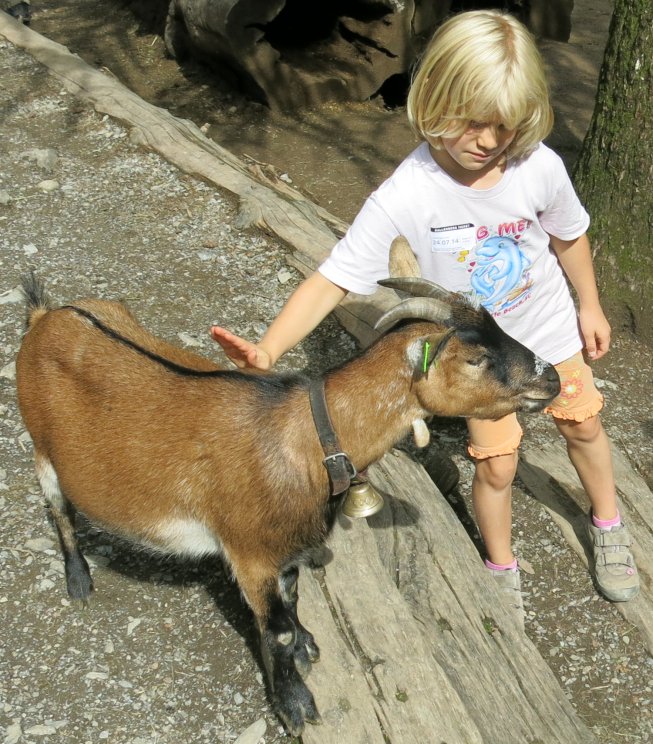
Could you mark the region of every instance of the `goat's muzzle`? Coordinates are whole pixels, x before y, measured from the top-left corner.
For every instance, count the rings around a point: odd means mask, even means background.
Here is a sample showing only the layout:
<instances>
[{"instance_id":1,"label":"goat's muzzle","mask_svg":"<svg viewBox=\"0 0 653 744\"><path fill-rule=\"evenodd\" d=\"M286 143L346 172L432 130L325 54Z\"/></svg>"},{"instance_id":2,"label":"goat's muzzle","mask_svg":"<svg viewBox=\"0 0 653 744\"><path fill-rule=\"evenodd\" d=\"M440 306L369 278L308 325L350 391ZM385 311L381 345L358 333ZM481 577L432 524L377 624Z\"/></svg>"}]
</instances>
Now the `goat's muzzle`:
<instances>
[{"instance_id":1,"label":"goat's muzzle","mask_svg":"<svg viewBox=\"0 0 653 744\"><path fill-rule=\"evenodd\" d=\"M554 366L547 364L534 381L533 388L525 391L521 397L520 410L527 412L537 412L542 410L547 406L559 395L561 387L558 373Z\"/></svg>"}]
</instances>

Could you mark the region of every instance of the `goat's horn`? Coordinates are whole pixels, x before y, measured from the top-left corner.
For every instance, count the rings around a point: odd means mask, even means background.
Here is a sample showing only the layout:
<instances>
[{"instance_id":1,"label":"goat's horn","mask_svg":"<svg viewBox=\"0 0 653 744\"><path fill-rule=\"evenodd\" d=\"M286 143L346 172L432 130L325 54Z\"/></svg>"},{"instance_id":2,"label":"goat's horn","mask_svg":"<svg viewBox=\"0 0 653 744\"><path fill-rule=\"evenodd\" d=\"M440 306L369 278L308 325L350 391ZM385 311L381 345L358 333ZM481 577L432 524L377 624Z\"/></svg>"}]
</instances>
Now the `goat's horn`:
<instances>
[{"instance_id":1,"label":"goat's horn","mask_svg":"<svg viewBox=\"0 0 653 744\"><path fill-rule=\"evenodd\" d=\"M393 241L390 248L389 257L389 275L392 277L417 277L421 276L421 272L414 254L405 236L399 235Z\"/></svg>"},{"instance_id":2,"label":"goat's horn","mask_svg":"<svg viewBox=\"0 0 653 744\"><path fill-rule=\"evenodd\" d=\"M382 286L405 292L416 297L427 297L451 303L456 300L456 295L446 290L428 279L417 277L392 277L378 282Z\"/></svg>"},{"instance_id":3,"label":"goat's horn","mask_svg":"<svg viewBox=\"0 0 653 744\"><path fill-rule=\"evenodd\" d=\"M403 301L392 308L379 318L374 327L383 334L402 319L420 319L440 324L446 323L451 318L452 310L451 305L431 298L413 297Z\"/></svg>"}]
</instances>

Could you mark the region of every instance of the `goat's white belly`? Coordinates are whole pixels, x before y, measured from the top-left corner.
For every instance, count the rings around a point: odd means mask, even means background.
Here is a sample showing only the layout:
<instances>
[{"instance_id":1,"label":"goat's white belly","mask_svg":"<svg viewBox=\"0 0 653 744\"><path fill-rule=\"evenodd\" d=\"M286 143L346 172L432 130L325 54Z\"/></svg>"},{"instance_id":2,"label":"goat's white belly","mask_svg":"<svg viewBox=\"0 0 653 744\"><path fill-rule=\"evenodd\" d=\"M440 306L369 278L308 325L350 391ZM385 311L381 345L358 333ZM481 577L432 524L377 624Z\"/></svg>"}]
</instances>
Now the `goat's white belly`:
<instances>
[{"instance_id":1,"label":"goat's white belly","mask_svg":"<svg viewBox=\"0 0 653 744\"><path fill-rule=\"evenodd\" d=\"M196 520L190 519L172 518L161 522L153 529L156 544L159 548L176 554L180 554L192 557L199 557L215 553L223 554L223 547L221 543L209 529L202 523Z\"/></svg>"}]
</instances>

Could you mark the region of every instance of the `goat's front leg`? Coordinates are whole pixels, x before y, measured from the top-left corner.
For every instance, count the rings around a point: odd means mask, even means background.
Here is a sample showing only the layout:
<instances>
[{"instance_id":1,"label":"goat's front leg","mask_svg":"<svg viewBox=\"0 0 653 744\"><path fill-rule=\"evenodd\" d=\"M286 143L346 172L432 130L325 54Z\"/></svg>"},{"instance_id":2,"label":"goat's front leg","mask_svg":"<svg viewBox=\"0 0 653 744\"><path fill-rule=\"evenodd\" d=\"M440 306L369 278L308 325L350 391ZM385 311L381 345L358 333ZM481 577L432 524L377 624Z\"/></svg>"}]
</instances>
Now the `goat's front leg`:
<instances>
[{"instance_id":1,"label":"goat's front leg","mask_svg":"<svg viewBox=\"0 0 653 744\"><path fill-rule=\"evenodd\" d=\"M295 666L295 650L297 645L298 633L295 621L281 595L279 574L270 572L269 568L252 561L251 556L240 560L231 553L232 565L241 589L256 617L261 637L261 650L269 681L274 708L293 736L300 736L306 722L319 723L320 719L313 697Z\"/></svg>"},{"instance_id":2,"label":"goat's front leg","mask_svg":"<svg viewBox=\"0 0 653 744\"><path fill-rule=\"evenodd\" d=\"M297 589L299 570L297 566L293 566L282 572L279 578L279 586L283 603L296 629L295 646L293 655L296 667L304 679L310 671L311 665L319 660L320 652L313 636L299 621L297 613L297 604L298 594Z\"/></svg>"},{"instance_id":3,"label":"goat's front leg","mask_svg":"<svg viewBox=\"0 0 653 744\"><path fill-rule=\"evenodd\" d=\"M317 723L321 721L313 696L304 682L297 668L295 661L298 638L298 630L292 617L276 586L268 592L268 614L261 624L262 650L270 681L275 708L294 737L302 734L305 722Z\"/></svg>"}]
</instances>

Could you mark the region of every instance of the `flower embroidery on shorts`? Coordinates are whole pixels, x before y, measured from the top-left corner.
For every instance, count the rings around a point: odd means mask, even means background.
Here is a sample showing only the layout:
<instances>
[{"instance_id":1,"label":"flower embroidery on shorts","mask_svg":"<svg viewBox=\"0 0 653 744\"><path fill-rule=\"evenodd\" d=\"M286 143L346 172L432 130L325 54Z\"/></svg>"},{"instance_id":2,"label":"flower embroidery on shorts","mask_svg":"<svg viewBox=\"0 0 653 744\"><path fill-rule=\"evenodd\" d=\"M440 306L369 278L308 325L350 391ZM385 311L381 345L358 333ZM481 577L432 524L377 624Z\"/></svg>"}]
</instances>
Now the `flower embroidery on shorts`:
<instances>
[{"instance_id":1,"label":"flower embroidery on shorts","mask_svg":"<svg viewBox=\"0 0 653 744\"><path fill-rule=\"evenodd\" d=\"M564 380L561 385L561 390L560 397L569 400L576 398L583 392L583 383L580 378L581 374L580 370L575 370L568 379ZM562 401L563 405L567 405L567 401Z\"/></svg>"}]
</instances>

